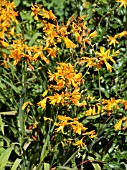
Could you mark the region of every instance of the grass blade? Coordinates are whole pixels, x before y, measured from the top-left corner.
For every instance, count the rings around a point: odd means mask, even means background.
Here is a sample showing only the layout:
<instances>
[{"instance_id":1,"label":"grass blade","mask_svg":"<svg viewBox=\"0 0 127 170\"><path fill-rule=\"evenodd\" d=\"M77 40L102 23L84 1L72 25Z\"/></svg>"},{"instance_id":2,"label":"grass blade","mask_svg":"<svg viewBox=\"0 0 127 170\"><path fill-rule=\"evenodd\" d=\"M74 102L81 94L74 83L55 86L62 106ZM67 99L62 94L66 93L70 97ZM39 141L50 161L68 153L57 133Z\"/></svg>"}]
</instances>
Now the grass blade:
<instances>
[{"instance_id":1,"label":"grass blade","mask_svg":"<svg viewBox=\"0 0 127 170\"><path fill-rule=\"evenodd\" d=\"M8 148L0 155L0 170L4 170L4 169L6 166L11 153L13 149L12 147Z\"/></svg>"},{"instance_id":2,"label":"grass blade","mask_svg":"<svg viewBox=\"0 0 127 170\"><path fill-rule=\"evenodd\" d=\"M18 167L22 159L17 158L14 163L11 169L12 170L17 170Z\"/></svg>"}]
</instances>

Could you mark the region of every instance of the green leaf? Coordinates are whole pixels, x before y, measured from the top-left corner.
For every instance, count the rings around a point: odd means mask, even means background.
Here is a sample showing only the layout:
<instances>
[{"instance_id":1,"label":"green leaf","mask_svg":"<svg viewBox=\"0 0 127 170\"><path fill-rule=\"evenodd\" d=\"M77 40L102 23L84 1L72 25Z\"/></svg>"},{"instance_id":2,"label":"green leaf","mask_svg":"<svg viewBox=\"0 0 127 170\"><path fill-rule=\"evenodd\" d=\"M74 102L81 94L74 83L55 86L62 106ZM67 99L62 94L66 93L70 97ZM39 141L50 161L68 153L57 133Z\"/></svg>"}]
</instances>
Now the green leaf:
<instances>
[{"instance_id":1,"label":"green leaf","mask_svg":"<svg viewBox=\"0 0 127 170\"><path fill-rule=\"evenodd\" d=\"M40 162L37 168L38 169L40 169L41 163L42 163L44 159L47 155L49 151L47 150L47 146L50 139L48 134L47 137L42 149L40 158Z\"/></svg>"},{"instance_id":2,"label":"green leaf","mask_svg":"<svg viewBox=\"0 0 127 170\"><path fill-rule=\"evenodd\" d=\"M64 2L66 0L53 0L51 1L59 6L61 6Z\"/></svg>"},{"instance_id":3,"label":"green leaf","mask_svg":"<svg viewBox=\"0 0 127 170\"><path fill-rule=\"evenodd\" d=\"M0 112L0 115L12 115L10 116L15 115L16 115L17 111L9 111L5 112Z\"/></svg>"},{"instance_id":4,"label":"green leaf","mask_svg":"<svg viewBox=\"0 0 127 170\"><path fill-rule=\"evenodd\" d=\"M0 156L0 170L4 170L4 169L6 166L11 153L13 149L13 147L9 147L11 148L7 148Z\"/></svg>"},{"instance_id":5,"label":"green leaf","mask_svg":"<svg viewBox=\"0 0 127 170\"><path fill-rule=\"evenodd\" d=\"M101 170L101 168L99 164L97 163L93 163L91 162L94 168L94 170ZM88 159L92 161L94 160L94 158L90 156L88 156Z\"/></svg>"},{"instance_id":6,"label":"green leaf","mask_svg":"<svg viewBox=\"0 0 127 170\"><path fill-rule=\"evenodd\" d=\"M0 147L0 155L6 150L2 147Z\"/></svg>"},{"instance_id":7,"label":"green leaf","mask_svg":"<svg viewBox=\"0 0 127 170\"><path fill-rule=\"evenodd\" d=\"M123 24L121 20L115 17L113 17L114 22L113 20L114 24L115 22L122 26Z\"/></svg>"},{"instance_id":8,"label":"green leaf","mask_svg":"<svg viewBox=\"0 0 127 170\"><path fill-rule=\"evenodd\" d=\"M107 98L109 98L109 93L108 95L107 89L106 89L102 87L100 89L102 93L104 93Z\"/></svg>"},{"instance_id":9,"label":"green leaf","mask_svg":"<svg viewBox=\"0 0 127 170\"><path fill-rule=\"evenodd\" d=\"M3 136L3 140L6 141L8 147L9 146L10 146L11 141L7 136Z\"/></svg>"},{"instance_id":10,"label":"green leaf","mask_svg":"<svg viewBox=\"0 0 127 170\"><path fill-rule=\"evenodd\" d=\"M14 3L16 7L20 4L20 0L14 0Z\"/></svg>"},{"instance_id":11,"label":"green leaf","mask_svg":"<svg viewBox=\"0 0 127 170\"><path fill-rule=\"evenodd\" d=\"M66 166L58 166L58 168L57 166L58 170L76 170L78 168L70 168Z\"/></svg>"},{"instance_id":12,"label":"green leaf","mask_svg":"<svg viewBox=\"0 0 127 170\"><path fill-rule=\"evenodd\" d=\"M30 11L22 10L21 12L20 10L20 15L22 19L23 20L32 20L32 16L30 15ZM27 22L28 22L29 21L27 21Z\"/></svg>"},{"instance_id":13,"label":"green leaf","mask_svg":"<svg viewBox=\"0 0 127 170\"><path fill-rule=\"evenodd\" d=\"M69 159L67 159L67 161L63 164L64 166L70 162L78 152L78 149L77 151L73 153Z\"/></svg>"},{"instance_id":14,"label":"green leaf","mask_svg":"<svg viewBox=\"0 0 127 170\"><path fill-rule=\"evenodd\" d=\"M109 164L109 168L110 167L114 169L118 169L119 170L120 168L120 166L116 163L118 162L113 161L115 162L109 162L108 166Z\"/></svg>"},{"instance_id":15,"label":"green leaf","mask_svg":"<svg viewBox=\"0 0 127 170\"><path fill-rule=\"evenodd\" d=\"M105 3L103 4L108 4L107 0L100 0L100 2Z\"/></svg>"},{"instance_id":16,"label":"green leaf","mask_svg":"<svg viewBox=\"0 0 127 170\"><path fill-rule=\"evenodd\" d=\"M3 136L4 134L4 124L2 120L1 113L0 116L0 125Z\"/></svg>"},{"instance_id":17,"label":"green leaf","mask_svg":"<svg viewBox=\"0 0 127 170\"><path fill-rule=\"evenodd\" d=\"M35 33L31 39L30 40L28 44L28 46L32 46L38 37L41 36L41 33Z\"/></svg>"},{"instance_id":18,"label":"green leaf","mask_svg":"<svg viewBox=\"0 0 127 170\"><path fill-rule=\"evenodd\" d=\"M47 155L49 151L47 149L46 151L47 144L47 140L44 145L41 153L40 162L42 162Z\"/></svg>"},{"instance_id":19,"label":"green leaf","mask_svg":"<svg viewBox=\"0 0 127 170\"><path fill-rule=\"evenodd\" d=\"M22 160L22 159L17 158L14 163L11 169L12 170L16 170L17 169L19 165Z\"/></svg>"},{"instance_id":20,"label":"green leaf","mask_svg":"<svg viewBox=\"0 0 127 170\"><path fill-rule=\"evenodd\" d=\"M11 52L10 51L6 49L4 49L0 50L6 54L11 54Z\"/></svg>"},{"instance_id":21,"label":"green leaf","mask_svg":"<svg viewBox=\"0 0 127 170\"><path fill-rule=\"evenodd\" d=\"M1 80L0 83L0 87L2 90L6 88L5 84L1 83Z\"/></svg>"},{"instance_id":22,"label":"green leaf","mask_svg":"<svg viewBox=\"0 0 127 170\"><path fill-rule=\"evenodd\" d=\"M7 84L17 93L21 92L19 91L18 91L17 87L10 83L4 79L0 79Z\"/></svg>"},{"instance_id":23,"label":"green leaf","mask_svg":"<svg viewBox=\"0 0 127 170\"><path fill-rule=\"evenodd\" d=\"M50 164L46 163L44 163L44 170L50 170Z\"/></svg>"}]
</instances>

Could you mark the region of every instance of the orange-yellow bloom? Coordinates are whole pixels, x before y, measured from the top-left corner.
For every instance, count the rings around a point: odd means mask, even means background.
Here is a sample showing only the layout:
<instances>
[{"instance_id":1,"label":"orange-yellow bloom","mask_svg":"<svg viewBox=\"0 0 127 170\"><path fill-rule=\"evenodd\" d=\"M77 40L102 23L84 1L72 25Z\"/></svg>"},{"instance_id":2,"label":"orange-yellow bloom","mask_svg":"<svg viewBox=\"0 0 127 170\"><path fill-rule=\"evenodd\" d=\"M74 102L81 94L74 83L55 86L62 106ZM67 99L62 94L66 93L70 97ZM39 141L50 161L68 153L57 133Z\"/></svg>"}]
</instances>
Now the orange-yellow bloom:
<instances>
[{"instance_id":1,"label":"orange-yellow bloom","mask_svg":"<svg viewBox=\"0 0 127 170\"><path fill-rule=\"evenodd\" d=\"M124 120L120 119L116 124L114 127L116 130L121 130L122 122Z\"/></svg>"},{"instance_id":2,"label":"orange-yellow bloom","mask_svg":"<svg viewBox=\"0 0 127 170\"><path fill-rule=\"evenodd\" d=\"M60 126L57 128L56 129L58 133L60 131L61 129L61 131L64 135L64 127L70 124L68 121L70 120L74 120L72 118L68 117L67 118L65 114L65 116L59 115L58 114L58 118L61 122L60 123L56 123L55 121L54 125L56 126Z\"/></svg>"},{"instance_id":3,"label":"orange-yellow bloom","mask_svg":"<svg viewBox=\"0 0 127 170\"><path fill-rule=\"evenodd\" d=\"M39 102L38 101L37 105L42 107L42 109L45 109L46 107L47 97L45 98Z\"/></svg>"},{"instance_id":4,"label":"orange-yellow bloom","mask_svg":"<svg viewBox=\"0 0 127 170\"><path fill-rule=\"evenodd\" d=\"M126 36L127 35L127 31L122 31L122 32L117 34L116 36L119 37Z\"/></svg>"},{"instance_id":5,"label":"orange-yellow bloom","mask_svg":"<svg viewBox=\"0 0 127 170\"><path fill-rule=\"evenodd\" d=\"M60 94L56 93L52 96L48 96L49 100L50 100L50 104L55 105L55 104L59 104L60 102L64 107L64 92L63 92Z\"/></svg>"},{"instance_id":6,"label":"orange-yellow bloom","mask_svg":"<svg viewBox=\"0 0 127 170\"><path fill-rule=\"evenodd\" d=\"M117 36L111 37L112 36L108 36L108 40L106 41L109 41L109 45L112 45L113 44L115 48L116 44L119 44L119 41L116 40Z\"/></svg>"},{"instance_id":7,"label":"orange-yellow bloom","mask_svg":"<svg viewBox=\"0 0 127 170\"><path fill-rule=\"evenodd\" d=\"M115 63L115 60L111 57L116 56L118 56L116 55L120 52L118 51L117 50L114 54L114 50L112 55L110 54L110 50L109 48L106 52L104 47L100 47L100 52L96 52L96 55L98 55L100 60L104 62L106 66L107 70L110 70L108 71L112 72L112 66L106 61L108 60L113 61L111 62Z\"/></svg>"},{"instance_id":8,"label":"orange-yellow bloom","mask_svg":"<svg viewBox=\"0 0 127 170\"><path fill-rule=\"evenodd\" d=\"M79 65L83 65L86 61L86 64L87 62L86 67L90 67L90 68L97 65L96 62L96 58L92 57L82 57L79 61Z\"/></svg>"},{"instance_id":9,"label":"orange-yellow bloom","mask_svg":"<svg viewBox=\"0 0 127 170\"><path fill-rule=\"evenodd\" d=\"M93 138L97 136L95 130L91 130L93 131L83 133L82 135L87 135L91 137L89 138Z\"/></svg>"},{"instance_id":10,"label":"orange-yellow bloom","mask_svg":"<svg viewBox=\"0 0 127 170\"><path fill-rule=\"evenodd\" d=\"M127 116L124 117L117 122L115 126L114 126L116 130L121 130L122 125L123 121L125 122L125 125L123 126L127 127ZM122 123L121 122L122 120Z\"/></svg>"},{"instance_id":11,"label":"orange-yellow bloom","mask_svg":"<svg viewBox=\"0 0 127 170\"><path fill-rule=\"evenodd\" d=\"M73 122L70 123L71 126L74 132L79 134L80 136L81 134L82 131L86 131L87 129L87 128L83 126L83 124L79 122L77 118L74 118Z\"/></svg>"},{"instance_id":12,"label":"orange-yellow bloom","mask_svg":"<svg viewBox=\"0 0 127 170\"><path fill-rule=\"evenodd\" d=\"M82 139L74 143L73 145L80 147L85 148L86 145L85 144L83 141L83 137Z\"/></svg>"},{"instance_id":13,"label":"orange-yellow bloom","mask_svg":"<svg viewBox=\"0 0 127 170\"><path fill-rule=\"evenodd\" d=\"M120 99L114 100L116 99L112 98L108 100L104 100L103 98L102 104L106 104L107 105L102 108L107 111L109 116L110 116L111 111L115 108L116 109L118 110L119 108L118 102L119 103L122 101Z\"/></svg>"},{"instance_id":14,"label":"orange-yellow bloom","mask_svg":"<svg viewBox=\"0 0 127 170\"><path fill-rule=\"evenodd\" d=\"M95 30L96 31L92 32L89 36L92 38L96 37L97 35L97 31Z\"/></svg>"},{"instance_id":15,"label":"orange-yellow bloom","mask_svg":"<svg viewBox=\"0 0 127 170\"><path fill-rule=\"evenodd\" d=\"M124 109L127 110L127 101L125 101L124 104Z\"/></svg>"},{"instance_id":16,"label":"orange-yellow bloom","mask_svg":"<svg viewBox=\"0 0 127 170\"><path fill-rule=\"evenodd\" d=\"M42 10L43 12L42 16L44 17L42 18L53 19L51 20L56 20L57 17L52 13L52 10L48 11L43 8Z\"/></svg>"},{"instance_id":17,"label":"orange-yellow bloom","mask_svg":"<svg viewBox=\"0 0 127 170\"><path fill-rule=\"evenodd\" d=\"M80 44L82 41L82 37L76 30L75 35L77 40Z\"/></svg>"},{"instance_id":18,"label":"orange-yellow bloom","mask_svg":"<svg viewBox=\"0 0 127 170\"><path fill-rule=\"evenodd\" d=\"M55 121L54 125L57 126L58 126L60 127L56 128L57 132L61 131L64 135L64 128L67 124L66 120L65 122L60 123L56 123Z\"/></svg>"},{"instance_id":19,"label":"orange-yellow bloom","mask_svg":"<svg viewBox=\"0 0 127 170\"><path fill-rule=\"evenodd\" d=\"M42 93L42 97L45 97L47 95L48 91L49 90L45 90L43 94Z\"/></svg>"},{"instance_id":20,"label":"orange-yellow bloom","mask_svg":"<svg viewBox=\"0 0 127 170\"><path fill-rule=\"evenodd\" d=\"M125 9L127 5L127 0L117 0L115 1L121 3L120 6L120 7L124 6Z\"/></svg>"},{"instance_id":21,"label":"orange-yellow bloom","mask_svg":"<svg viewBox=\"0 0 127 170\"><path fill-rule=\"evenodd\" d=\"M40 10L39 6L36 4L37 5L32 5L31 9L32 11L31 16L35 16L34 19L37 20L38 20L38 17Z\"/></svg>"},{"instance_id":22,"label":"orange-yellow bloom","mask_svg":"<svg viewBox=\"0 0 127 170\"><path fill-rule=\"evenodd\" d=\"M25 102L22 106L22 110L24 110L28 105L32 106L33 104L30 102Z\"/></svg>"},{"instance_id":23,"label":"orange-yellow bloom","mask_svg":"<svg viewBox=\"0 0 127 170\"><path fill-rule=\"evenodd\" d=\"M64 36L64 41L66 45L67 48L75 48L76 46L69 38L65 37Z\"/></svg>"},{"instance_id":24,"label":"orange-yellow bloom","mask_svg":"<svg viewBox=\"0 0 127 170\"><path fill-rule=\"evenodd\" d=\"M58 119L62 121L68 120L66 121L70 120L74 120L72 118L68 117L65 116L67 115L61 116L63 115L58 115Z\"/></svg>"}]
</instances>

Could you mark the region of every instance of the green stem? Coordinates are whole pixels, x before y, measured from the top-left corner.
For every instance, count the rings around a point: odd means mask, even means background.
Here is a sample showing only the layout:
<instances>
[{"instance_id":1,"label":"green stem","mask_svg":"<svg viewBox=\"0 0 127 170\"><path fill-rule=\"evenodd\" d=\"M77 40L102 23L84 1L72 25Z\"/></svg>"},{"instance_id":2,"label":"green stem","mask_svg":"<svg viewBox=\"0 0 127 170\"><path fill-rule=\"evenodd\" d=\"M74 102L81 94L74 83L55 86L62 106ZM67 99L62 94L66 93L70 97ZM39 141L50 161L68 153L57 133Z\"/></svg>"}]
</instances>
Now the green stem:
<instances>
[{"instance_id":1,"label":"green stem","mask_svg":"<svg viewBox=\"0 0 127 170\"><path fill-rule=\"evenodd\" d=\"M110 14L110 12L118 8L118 6L116 6L114 7L107 12L106 13L106 14L102 16L99 23L98 24L99 27L102 21L106 16L106 15Z\"/></svg>"},{"instance_id":2,"label":"green stem","mask_svg":"<svg viewBox=\"0 0 127 170\"><path fill-rule=\"evenodd\" d=\"M26 90L26 82L25 84L26 80L26 73L27 63L23 62L22 65L22 81L21 79L22 87L22 93L20 98L19 107L18 122L19 126L18 124L19 128L20 136L19 140L21 153L23 153L21 156L23 161L22 168L25 170L25 163L26 165L25 160L25 158L23 149L24 139L26 133L25 128L25 117L23 109L22 111L22 106L25 100Z\"/></svg>"},{"instance_id":3,"label":"green stem","mask_svg":"<svg viewBox=\"0 0 127 170\"><path fill-rule=\"evenodd\" d=\"M99 92L100 104L100 119L101 121L102 108L102 99L101 90L100 77L100 71L98 69L98 80L99 88ZM100 120L99 122L99 128L100 126Z\"/></svg>"}]
</instances>

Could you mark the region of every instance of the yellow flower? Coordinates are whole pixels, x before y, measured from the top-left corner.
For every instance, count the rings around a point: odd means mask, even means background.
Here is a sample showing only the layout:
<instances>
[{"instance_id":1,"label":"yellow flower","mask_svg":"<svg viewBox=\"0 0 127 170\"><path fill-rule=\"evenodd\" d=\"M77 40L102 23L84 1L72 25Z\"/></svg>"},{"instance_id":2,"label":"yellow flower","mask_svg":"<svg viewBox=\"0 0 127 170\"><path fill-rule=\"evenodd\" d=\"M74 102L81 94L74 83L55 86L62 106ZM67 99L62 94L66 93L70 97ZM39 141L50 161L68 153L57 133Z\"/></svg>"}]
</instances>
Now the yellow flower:
<instances>
[{"instance_id":1,"label":"yellow flower","mask_svg":"<svg viewBox=\"0 0 127 170\"><path fill-rule=\"evenodd\" d=\"M65 114L65 116L59 115L58 114L58 119L62 121L68 120L66 121L70 120L74 120L72 118L68 117L67 118Z\"/></svg>"},{"instance_id":2,"label":"yellow flower","mask_svg":"<svg viewBox=\"0 0 127 170\"><path fill-rule=\"evenodd\" d=\"M38 101L37 105L42 107L42 109L45 109L46 107L47 97L45 98L39 102Z\"/></svg>"},{"instance_id":3,"label":"yellow flower","mask_svg":"<svg viewBox=\"0 0 127 170\"><path fill-rule=\"evenodd\" d=\"M64 135L64 127L68 124L65 122L61 122L63 123L54 123L55 126L60 126L57 128L56 129L58 133L61 129L61 131Z\"/></svg>"},{"instance_id":4,"label":"yellow flower","mask_svg":"<svg viewBox=\"0 0 127 170\"><path fill-rule=\"evenodd\" d=\"M101 110L101 106L99 105L97 105L98 110L97 113L100 114Z\"/></svg>"},{"instance_id":5,"label":"yellow flower","mask_svg":"<svg viewBox=\"0 0 127 170\"><path fill-rule=\"evenodd\" d=\"M67 48L76 48L76 46L69 38L65 37L64 36L64 41L66 45Z\"/></svg>"},{"instance_id":6,"label":"yellow flower","mask_svg":"<svg viewBox=\"0 0 127 170\"><path fill-rule=\"evenodd\" d=\"M3 59L4 59L2 64L0 65L4 65L5 68L9 68L8 61L9 63L9 59L6 54L2 52Z\"/></svg>"},{"instance_id":7,"label":"yellow flower","mask_svg":"<svg viewBox=\"0 0 127 170\"><path fill-rule=\"evenodd\" d=\"M104 100L103 98L102 104L106 104L107 105L102 108L107 111L109 116L110 116L110 115L111 112L114 108L118 110L119 108L118 102L119 103L122 101L120 99L116 100L113 98L112 98L108 100Z\"/></svg>"},{"instance_id":8,"label":"yellow flower","mask_svg":"<svg viewBox=\"0 0 127 170\"><path fill-rule=\"evenodd\" d=\"M120 7L124 6L124 8L126 8L127 2L127 0L117 0L115 1L121 3L120 6Z\"/></svg>"},{"instance_id":9,"label":"yellow flower","mask_svg":"<svg viewBox=\"0 0 127 170\"><path fill-rule=\"evenodd\" d=\"M112 67L105 59L105 64L108 71L112 72Z\"/></svg>"},{"instance_id":10,"label":"yellow flower","mask_svg":"<svg viewBox=\"0 0 127 170\"><path fill-rule=\"evenodd\" d=\"M85 143L83 143L83 137L82 139L74 143L73 145L80 147L85 148L86 144L85 146Z\"/></svg>"},{"instance_id":11,"label":"yellow flower","mask_svg":"<svg viewBox=\"0 0 127 170\"><path fill-rule=\"evenodd\" d=\"M22 106L22 110L24 110L28 105L32 106L33 104L30 102L25 102Z\"/></svg>"},{"instance_id":12,"label":"yellow flower","mask_svg":"<svg viewBox=\"0 0 127 170\"><path fill-rule=\"evenodd\" d=\"M31 9L32 11L31 16L35 16L35 20L38 20L38 15L40 11L40 9L37 4L36 5L32 5Z\"/></svg>"},{"instance_id":13,"label":"yellow flower","mask_svg":"<svg viewBox=\"0 0 127 170\"><path fill-rule=\"evenodd\" d=\"M93 106L92 115L96 115L95 106Z\"/></svg>"},{"instance_id":14,"label":"yellow flower","mask_svg":"<svg viewBox=\"0 0 127 170\"><path fill-rule=\"evenodd\" d=\"M123 32L117 34L116 36L119 37L126 36L127 35L127 31L123 31Z\"/></svg>"},{"instance_id":15,"label":"yellow flower","mask_svg":"<svg viewBox=\"0 0 127 170\"><path fill-rule=\"evenodd\" d=\"M0 43L1 43L3 47L8 47L10 45L8 43L4 41L0 41Z\"/></svg>"},{"instance_id":16,"label":"yellow flower","mask_svg":"<svg viewBox=\"0 0 127 170\"><path fill-rule=\"evenodd\" d=\"M92 109L90 105L89 110L85 111L86 116L91 116L92 114Z\"/></svg>"},{"instance_id":17,"label":"yellow flower","mask_svg":"<svg viewBox=\"0 0 127 170\"><path fill-rule=\"evenodd\" d=\"M48 91L49 90L45 90L43 94L42 93L42 97L45 97L47 95Z\"/></svg>"},{"instance_id":18,"label":"yellow flower","mask_svg":"<svg viewBox=\"0 0 127 170\"><path fill-rule=\"evenodd\" d=\"M91 137L89 138L93 138L97 136L95 130L91 130L93 131L83 133L82 135L87 135Z\"/></svg>"},{"instance_id":19,"label":"yellow flower","mask_svg":"<svg viewBox=\"0 0 127 170\"><path fill-rule=\"evenodd\" d=\"M10 30L9 34L13 36L14 36L14 28L15 30L14 25Z\"/></svg>"},{"instance_id":20,"label":"yellow flower","mask_svg":"<svg viewBox=\"0 0 127 170\"><path fill-rule=\"evenodd\" d=\"M124 120L120 119L116 124L114 127L116 130L121 130L122 122Z\"/></svg>"},{"instance_id":21,"label":"yellow flower","mask_svg":"<svg viewBox=\"0 0 127 170\"><path fill-rule=\"evenodd\" d=\"M97 31L96 30L89 35L89 36L93 38L97 36Z\"/></svg>"},{"instance_id":22,"label":"yellow flower","mask_svg":"<svg viewBox=\"0 0 127 170\"><path fill-rule=\"evenodd\" d=\"M48 121L53 121L53 119L45 117L43 117L44 121L50 120Z\"/></svg>"},{"instance_id":23,"label":"yellow flower","mask_svg":"<svg viewBox=\"0 0 127 170\"><path fill-rule=\"evenodd\" d=\"M80 44L82 41L82 37L78 32L78 31L75 32L76 39Z\"/></svg>"},{"instance_id":24,"label":"yellow flower","mask_svg":"<svg viewBox=\"0 0 127 170\"><path fill-rule=\"evenodd\" d=\"M87 128L83 126L83 124L79 122L77 118L74 118L73 122L70 123L71 126L74 132L79 134L80 136L81 134L81 132L87 130Z\"/></svg>"},{"instance_id":25,"label":"yellow flower","mask_svg":"<svg viewBox=\"0 0 127 170\"><path fill-rule=\"evenodd\" d=\"M48 11L43 8L43 10L42 8L43 14L41 14L43 17L44 18L55 20L56 20L57 17L52 13L52 10Z\"/></svg>"},{"instance_id":26,"label":"yellow flower","mask_svg":"<svg viewBox=\"0 0 127 170\"><path fill-rule=\"evenodd\" d=\"M110 51L110 50L109 48L106 52L104 47L100 47L100 53L98 52L95 53L100 57L101 57L102 60L106 59L104 60L109 59L110 55L109 57ZM115 62L114 59L113 62Z\"/></svg>"},{"instance_id":27,"label":"yellow flower","mask_svg":"<svg viewBox=\"0 0 127 170\"><path fill-rule=\"evenodd\" d=\"M56 123L55 121L54 125L56 126L60 126L57 128L56 129L58 133L60 131L61 129L61 131L64 135L64 127L70 124L68 121L70 120L74 120L72 118L68 117L67 118L65 114L65 116L59 115L58 114L58 118L61 122L60 123Z\"/></svg>"},{"instance_id":28,"label":"yellow flower","mask_svg":"<svg viewBox=\"0 0 127 170\"><path fill-rule=\"evenodd\" d=\"M3 29L0 33L0 39L4 39L4 31Z\"/></svg>"},{"instance_id":29,"label":"yellow flower","mask_svg":"<svg viewBox=\"0 0 127 170\"><path fill-rule=\"evenodd\" d=\"M119 41L116 40L117 36L113 36L115 37L108 36L108 40L106 40L110 42L109 45L112 45L113 44L115 48L116 43L119 44Z\"/></svg>"},{"instance_id":30,"label":"yellow flower","mask_svg":"<svg viewBox=\"0 0 127 170\"><path fill-rule=\"evenodd\" d=\"M55 105L55 104L59 104L60 102L64 107L64 92L60 93L62 94L55 93L54 96L48 96L49 100L50 100L50 104Z\"/></svg>"},{"instance_id":31,"label":"yellow flower","mask_svg":"<svg viewBox=\"0 0 127 170\"><path fill-rule=\"evenodd\" d=\"M86 67L90 67L91 69L92 66L96 66L96 61L94 60L97 60L93 57L82 57L79 61L79 65L83 65L86 61L86 64L87 62Z\"/></svg>"},{"instance_id":32,"label":"yellow flower","mask_svg":"<svg viewBox=\"0 0 127 170\"><path fill-rule=\"evenodd\" d=\"M124 109L127 110L127 101L125 101L124 104Z\"/></svg>"},{"instance_id":33,"label":"yellow flower","mask_svg":"<svg viewBox=\"0 0 127 170\"><path fill-rule=\"evenodd\" d=\"M116 56L118 56L116 55L120 52L118 51L117 51L114 53L114 50L112 55L110 55L110 50L109 48L106 52L104 47L100 47L100 52L96 52L96 55L98 55L100 60L103 61L104 61L105 64L108 71L109 70L111 73L112 71L112 66L106 61L108 60L113 61L111 62L115 63L115 60L111 57Z\"/></svg>"},{"instance_id":34,"label":"yellow flower","mask_svg":"<svg viewBox=\"0 0 127 170\"><path fill-rule=\"evenodd\" d=\"M51 62L44 56L44 55L42 51L42 47L40 47L40 49L36 47L33 47L32 51L33 49L33 53L34 51L35 53L33 57L34 60L36 61L39 57L43 60L48 64Z\"/></svg>"},{"instance_id":35,"label":"yellow flower","mask_svg":"<svg viewBox=\"0 0 127 170\"><path fill-rule=\"evenodd\" d=\"M76 89L72 92L70 100L74 103L72 104L78 105L79 101L81 97L81 92L80 94L79 89L80 88Z\"/></svg>"},{"instance_id":36,"label":"yellow flower","mask_svg":"<svg viewBox=\"0 0 127 170\"><path fill-rule=\"evenodd\" d=\"M51 54L51 57L56 57L56 49L54 48L49 48L45 47L45 48L48 52L50 56Z\"/></svg>"}]
</instances>

